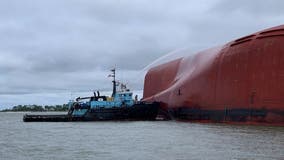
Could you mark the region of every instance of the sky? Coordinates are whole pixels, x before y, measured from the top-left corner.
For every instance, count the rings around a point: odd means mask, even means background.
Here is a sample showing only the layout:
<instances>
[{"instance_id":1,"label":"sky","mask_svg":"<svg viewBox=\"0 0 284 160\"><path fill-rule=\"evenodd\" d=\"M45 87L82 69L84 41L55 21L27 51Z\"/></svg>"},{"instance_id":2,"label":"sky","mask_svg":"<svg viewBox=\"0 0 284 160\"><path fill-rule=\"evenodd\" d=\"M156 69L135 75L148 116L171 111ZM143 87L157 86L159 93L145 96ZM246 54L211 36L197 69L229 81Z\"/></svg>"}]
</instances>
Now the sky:
<instances>
[{"instance_id":1,"label":"sky","mask_svg":"<svg viewBox=\"0 0 284 160\"><path fill-rule=\"evenodd\" d=\"M107 77L113 67L117 68L117 75L119 80L125 83L140 95L143 88L144 77L148 65L167 55L173 51L186 48L189 55L205 49L224 44L230 41L264 29L283 24L284 20L284 0L240 0L236 1L226 0L138 0L11 0L7 1L1 0L0 5L0 109L19 104L38 104L42 105L66 103L69 99L82 94L84 95L95 90L111 91L111 79Z\"/></svg>"}]
</instances>

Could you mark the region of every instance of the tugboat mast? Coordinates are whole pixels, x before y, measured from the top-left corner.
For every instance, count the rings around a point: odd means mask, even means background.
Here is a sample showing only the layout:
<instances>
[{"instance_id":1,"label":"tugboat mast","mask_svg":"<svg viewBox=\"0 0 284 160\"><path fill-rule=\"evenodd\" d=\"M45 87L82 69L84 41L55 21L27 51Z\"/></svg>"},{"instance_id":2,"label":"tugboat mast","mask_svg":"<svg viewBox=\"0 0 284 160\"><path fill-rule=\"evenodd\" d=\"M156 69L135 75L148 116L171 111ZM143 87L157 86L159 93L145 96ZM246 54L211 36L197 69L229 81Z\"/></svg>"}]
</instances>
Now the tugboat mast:
<instances>
[{"instance_id":1,"label":"tugboat mast","mask_svg":"<svg viewBox=\"0 0 284 160\"><path fill-rule=\"evenodd\" d=\"M115 72L115 68L111 70L112 74L111 73L111 77L113 77L113 82L112 80L113 86L113 91L112 96L113 98L116 93L116 85Z\"/></svg>"}]
</instances>

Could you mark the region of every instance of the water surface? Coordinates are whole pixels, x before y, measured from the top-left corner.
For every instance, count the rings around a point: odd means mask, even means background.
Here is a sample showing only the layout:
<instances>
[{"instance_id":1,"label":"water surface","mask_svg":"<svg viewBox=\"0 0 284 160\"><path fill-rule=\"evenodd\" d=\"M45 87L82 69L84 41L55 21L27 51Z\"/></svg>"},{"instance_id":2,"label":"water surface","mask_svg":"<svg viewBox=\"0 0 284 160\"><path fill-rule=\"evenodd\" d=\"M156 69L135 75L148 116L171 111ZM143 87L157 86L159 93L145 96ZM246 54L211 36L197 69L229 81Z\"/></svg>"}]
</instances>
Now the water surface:
<instances>
[{"instance_id":1,"label":"water surface","mask_svg":"<svg viewBox=\"0 0 284 160\"><path fill-rule=\"evenodd\" d=\"M147 160L164 159L192 160L207 159L211 160L230 159L242 160L249 159L261 160L284 159L284 127L250 126L219 124L205 124L178 122L172 121L106 122L32 122L28 123L22 122L22 117L24 113L0 113L0 160L26 160L53 159L63 160L82 159L87 160L106 159L123 160L128 159Z\"/></svg>"}]
</instances>

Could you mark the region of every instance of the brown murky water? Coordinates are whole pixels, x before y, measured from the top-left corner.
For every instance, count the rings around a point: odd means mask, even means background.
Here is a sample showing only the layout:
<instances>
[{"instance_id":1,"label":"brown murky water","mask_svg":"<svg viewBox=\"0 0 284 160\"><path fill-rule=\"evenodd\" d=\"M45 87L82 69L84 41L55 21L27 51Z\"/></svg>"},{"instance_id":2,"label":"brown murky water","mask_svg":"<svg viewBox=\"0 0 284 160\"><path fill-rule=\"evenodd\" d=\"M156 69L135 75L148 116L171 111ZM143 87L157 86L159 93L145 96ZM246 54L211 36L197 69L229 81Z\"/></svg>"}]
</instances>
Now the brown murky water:
<instances>
[{"instance_id":1,"label":"brown murky water","mask_svg":"<svg viewBox=\"0 0 284 160\"><path fill-rule=\"evenodd\" d=\"M159 159L171 159L186 160L191 159L196 160L207 159L211 160L230 159L242 160L247 159L263 160L280 159L284 159L284 127L248 126L217 124L209 124L187 123L171 121L137 122L80 122L40 123L42 122L26 123L22 122L22 117L24 113L0 113L0 160L31 160L48 159L52 160L56 159L61 160L82 159L86 160L107 159L123 160L128 159L148 160Z\"/></svg>"}]
</instances>

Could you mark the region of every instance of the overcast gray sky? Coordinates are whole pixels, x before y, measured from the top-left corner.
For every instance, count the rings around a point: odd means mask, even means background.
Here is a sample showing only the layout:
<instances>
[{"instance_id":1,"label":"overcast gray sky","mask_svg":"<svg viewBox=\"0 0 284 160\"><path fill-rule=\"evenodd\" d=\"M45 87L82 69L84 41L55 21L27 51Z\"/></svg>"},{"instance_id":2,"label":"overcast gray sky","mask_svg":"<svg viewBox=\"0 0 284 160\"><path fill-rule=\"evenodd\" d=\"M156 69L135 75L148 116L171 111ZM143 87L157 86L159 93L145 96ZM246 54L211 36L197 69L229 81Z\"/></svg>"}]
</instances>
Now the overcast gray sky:
<instances>
[{"instance_id":1,"label":"overcast gray sky","mask_svg":"<svg viewBox=\"0 0 284 160\"><path fill-rule=\"evenodd\" d=\"M201 0L197 1L189 0L10 0L6 1L2 0L0 5L0 108L7 107L18 104L53 104L67 102L71 92L84 92L96 89L111 90L111 81L106 77L110 68L117 66L119 78L128 83L131 88L136 90L141 89L143 78L141 70L153 61L173 50L186 47L191 50L190 55L194 52L215 46L263 29L283 24L284 20L284 1L280 0Z\"/></svg>"}]
</instances>

